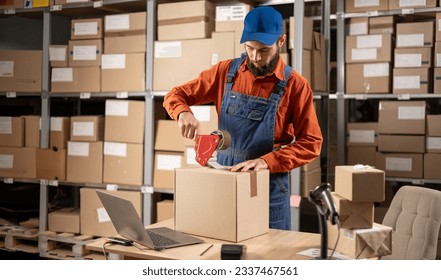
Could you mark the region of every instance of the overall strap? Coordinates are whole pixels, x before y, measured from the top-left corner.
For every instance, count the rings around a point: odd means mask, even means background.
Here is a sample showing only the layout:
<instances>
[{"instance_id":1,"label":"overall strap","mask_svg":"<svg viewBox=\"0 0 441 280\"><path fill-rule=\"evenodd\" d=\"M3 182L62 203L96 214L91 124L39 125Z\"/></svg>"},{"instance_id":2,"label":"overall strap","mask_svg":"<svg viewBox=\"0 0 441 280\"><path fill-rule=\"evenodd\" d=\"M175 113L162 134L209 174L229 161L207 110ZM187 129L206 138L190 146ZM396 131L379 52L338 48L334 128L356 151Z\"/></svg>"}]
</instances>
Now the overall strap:
<instances>
[{"instance_id":1,"label":"overall strap","mask_svg":"<svg viewBox=\"0 0 441 280\"><path fill-rule=\"evenodd\" d=\"M226 90L231 91L232 85L237 72L240 66L244 60L246 56L245 52L244 54L243 52L241 56L242 57L233 59L230 66L229 71L227 75L226 86Z\"/></svg>"},{"instance_id":2,"label":"overall strap","mask_svg":"<svg viewBox=\"0 0 441 280\"><path fill-rule=\"evenodd\" d=\"M284 93L284 90L290 75L292 71L292 67L288 65L285 65L284 72L284 74L285 80L279 80L276 85L275 85L272 93L270 98L274 100L280 100Z\"/></svg>"}]
</instances>

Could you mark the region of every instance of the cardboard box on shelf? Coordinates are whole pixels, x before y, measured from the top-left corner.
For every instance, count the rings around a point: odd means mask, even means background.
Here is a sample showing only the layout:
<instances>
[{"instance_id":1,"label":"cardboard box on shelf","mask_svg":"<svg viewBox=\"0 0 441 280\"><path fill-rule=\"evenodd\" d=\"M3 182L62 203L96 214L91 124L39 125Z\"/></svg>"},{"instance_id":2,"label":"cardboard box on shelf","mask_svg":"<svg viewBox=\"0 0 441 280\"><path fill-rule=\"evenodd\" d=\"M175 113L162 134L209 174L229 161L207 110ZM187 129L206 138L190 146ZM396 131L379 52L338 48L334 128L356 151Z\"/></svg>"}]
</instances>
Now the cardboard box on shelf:
<instances>
[{"instance_id":1,"label":"cardboard box on shelf","mask_svg":"<svg viewBox=\"0 0 441 280\"><path fill-rule=\"evenodd\" d=\"M432 92L432 79L429 68L393 68L393 94L424 94Z\"/></svg>"},{"instance_id":2,"label":"cardboard box on shelf","mask_svg":"<svg viewBox=\"0 0 441 280\"><path fill-rule=\"evenodd\" d=\"M140 92L145 92L145 53L127 53L125 54L104 54L102 57L101 80L101 92L119 92L123 91Z\"/></svg>"},{"instance_id":3,"label":"cardboard box on shelf","mask_svg":"<svg viewBox=\"0 0 441 280\"><path fill-rule=\"evenodd\" d=\"M419 154L391 153L383 153L377 152L376 157L376 162L375 166L380 169L385 171L387 177L391 177L412 178L419 179L423 177L423 154Z\"/></svg>"},{"instance_id":4,"label":"cardboard box on shelf","mask_svg":"<svg viewBox=\"0 0 441 280\"><path fill-rule=\"evenodd\" d=\"M103 141L104 137L104 116L91 116L81 115L79 116L72 116L70 119L70 130L71 128L70 137L70 141Z\"/></svg>"},{"instance_id":5,"label":"cardboard box on shelf","mask_svg":"<svg viewBox=\"0 0 441 280\"><path fill-rule=\"evenodd\" d=\"M254 7L243 3L238 3L234 5L217 5L215 12L215 31L219 32L224 31L243 31L243 23L247 13Z\"/></svg>"},{"instance_id":6,"label":"cardboard box on shelf","mask_svg":"<svg viewBox=\"0 0 441 280\"><path fill-rule=\"evenodd\" d=\"M313 47L313 40L314 42L313 33L313 28L314 22L312 18L305 17L303 20L303 49L311 50L315 49ZM295 22L294 17L290 17L289 20L289 49L294 49L294 36Z\"/></svg>"},{"instance_id":7,"label":"cardboard box on shelf","mask_svg":"<svg viewBox=\"0 0 441 280\"><path fill-rule=\"evenodd\" d=\"M106 35L104 39L104 54L122 54L137 53L141 53L146 51L146 38L145 31L141 34L136 34L120 36L114 36L116 35L110 36Z\"/></svg>"},{"instance_id":8,"label":"cardboard box on shelf","mask_svg":"<svg viewBox=\"0 0 441 280\"><path fill-rule=\"evenodd\" d=\"M415 1L411 1L393 0L389 0L389 10L407 9L412 8L427 8L436 7L437 5L437 1L435 0Z\"/></svg>"},{"instance_id":9,"label":"cardboard box on shelf","mask_svg":"<svg viewBox=\"0 0 441 280\"><path fill-rule=\"evenodd\" d=\"M1 1L0 4L0 8L3 9L9 9L24 8L24 0L9 0L5 1Z\"/></svg>"},{"instance_id":10,"label":"cardboard box on shelf","mask_svg":"<svg viewBox=\"0 0 441 280\"><path fill-rule=\"evenodd\" d=\"M433 50L433 66L435 67L441 67L441 42L435 42L435 44ZM436 70L438 68L435 68L435 69ZM440 19L441 21L441 18Z\"/></svg>"},{"instance_id":11,"label":"cardboard box on shelf","mask_svg":"<svg viewBox=\"0 0 441 280\"><path fill-rule=\"evenodd\" d=\"M42 149L38 148L36 151L36 175L38 179L42 179L62 181L66 180L66 156L67 154L66 149Z\"/></svg>"},{"instance_id":12,"label":"cardboard box on shelf","mask_svg":"<svg viewBox=\"0 0 441 280\"><path fill-rule=\"evenodd\" d=\"M425 131L426 105L426 101L379 101L378 132L381 134L405 134L424 135Z\"/></svg>"},{"instance_id":13,"label":"cardboard box on shelf","mask_svg":"<svg viewBox=\"0 0 441 280\"><path fill-rule=\"evenodd\" d=\"M389 1L391 0L375 1L362 1L360 4L360 1L356 0L346 0L345 3L345 12L348 13L357 13L361 12L378 11L388 10L389 6Z\"/></svg>"},{"instance_id":14,"label":"cardboard box on shelf","mask_svg":"<svg viewBox=\"0 0 441 280\"><path fill-rule=\"evenodd\" d=\"M58 210L50 212L48 215L48 230L58 232L67 233L71 233L80 234L80 208L63 208Z\"/></svg>"},{"instance_id":15,"label":"cardboard box on shelf","mask_svg":"<svg viewBox=\"0 0 441 280\"><path fill-rule=\"evenodd\" d=\"M67 143L70 138L70 117L51 117L50 120L50 128L49 143L50 147L58 149L66 149L67 147Z\"/></svg>"},{"instance_id":16,"label":"cardboard box on shelf","mask_svg":"<svg viewBox=\"0 0 441 280\"><path fill-rule=\"evenodd\" d=\"M94 66L101 66L101 58L103 50L103 43L102 39L95 39L91 40L69 40L68 62L68 66L71 67Z\"/></svg>"},{"instance_id":17,"label":"cardboard box on shelf","mask_svg":"<svg viewBox=\"0 0 441 280\"><path fill-rule=\"evenodd\" d=\"M433 93L437 94L441 93L441 68L433 68L434 75L433 78Z\"/></svg>"},{"instance_id":18,"label":"cardboard box on shelf","mask_svg":"<svg viewBox=\"0 0 441 280\"><path fill-rule=\"evenodd\" d=\"M25 146L28 147L40 147L40 140L41 122L41 118L40 116L32 115L25 115L27 116L22 116L24 120L24 124L25 128L24 133ZM2 142L0 139L0 143Z\"/></svg>"},{"instance_id":19,"label":"cardboard box on shelf","mask_svg":"<svg viewBox=\"0 0 441 280\"><path fill-rule=\"evenodd\" d=\"M428 179L441 180L441 174L439 168L440 165L441 167L441 154L439 153L427 153L425 154L424 155L424 179Z\"/></svg>"},{"instance_id":20,"label":"cardboard box on shelf","mask_svg":"<svg viewBox=\"0 0 441 280\"><path fill-rule=\"evenodd\" d=\"M156 188L173 189L175 184L174 177L174 170L183 166L183 152L173 152L159 151L155 151L154 159L154 163L153 186Z\"/></svg>"},{"instance_id":21,"label":"cardboard box on shelf","mask_svg":"<svg viewBox=\"0 0 441 280\"><path fill-rule=\"evenodd\" d=\"M378 152L388 152L411 153L424 153L426 149L425 141L426 139L424 135L400 135L380 134L378 137Z\"/></svg>"},{"instance_id":22,"label":"cardboard box on shelf","mask_svg":"<svg viewBox=\"0 0 441 280\"><path fill-rule=\"evenodd\" d=\"M103 39L103 22L102 18L90 18L88 19L73 19L71 22L71 35L70 40L88 39Z\"/></svg>"},{"instance_id":23,"label":"cardboard box on shelf","mask_svg":"<svg viewBox=\"0 0 441 280\"><path fill-rule=\"evenodd\" d=\"M130 13L110 15L106 15L104 18L104 28L105 36L123 36L133 34L140 34L145 33L146 25L146 12L136 12L134 13Z\"/></svg>"},{"instance_id":24,"label":"cardboard box on shelf","mask_svg":"<svg viewBox=\"0 0 441 280\"><path fill-rule=\"evenodd\" d=\"M440 19L441 21L441 13L436 13L435 30L435 40L438 41L436 42L441 41L441 30L440 28L441 24Z\"/></svg>"},{"instance_id":25,"label":"cardboard box on shelf","mask_svg":"<svg viewBox=\"0 0 441 280\"><path fill-rule=\"evenodd\" d=\"M13 178L36 179L36 148L28 147L0 147L0 177Z\"/></svg>"},{"instance_id":26,"label":"cardboard box on shelf","mask_svg":"<svg viewBox=\"0 0 441 280\"><path fill-rule=\"evenodd\" d=\"M378 17L369 17L369 34L395 34L395 23L394 16L382 16Z\"/></svg>"},{"instance_id":27,"label":"cardboard box on shelf","mask_svg":"<svg viewBox=\"0 0 441 280\"><path fill-rule=\"evenodd\" d=\"M351 94L359 94L382 93L391 93L391 78L390 63L386 62L380 62L378 63L366 63L346 64L346 93Z\"/></svg>"},{"instance_id":28,"label":"cardboard box on shelf","mask_svg":"<svg viewBox=\"0 0 441 280\"><path fill-rule=\"evenodd\" d=\"M312 74L313 69L312 62L312 51L310 50L303 49L302 52L302 71L301 75L310 83L311 86L313 73ZM291 58L291 65L295 65L295 51L293 48L290 52ZM289 62L285 61L286 64L289 64Z\"/></svg>"},{"instance_id":29,"label":"cardboard box on shelf","mask_svg":"<svg viewBox=\"0 0 441 280\"><path fill-rule=\"evenodd\" d=\"M313 67L311 71L312 79L311 88L315 91L327 91L327 74L325 70L326 68L326 59L325 40L322 34L317 32L313 32L313 49L311 54Z\"/></svg>"},{"instance_id":30,"label":"cardboard box on shelf","mask_svg":"<svg viewBox=\"0 0 441 280\"><path fill-rule=\"evenodd\" d=\"M167 151L184 152L185 148L185 143L178 126L177 122L174 120L158 120L156 123L155 142L154 149L157 151Z\"/></svg>"},{"instance_id":31,"label":"cardboard box on shelf","mask_svg":"<svg viewBox=\"0 0 441 280\"><path fill-rule=\"evenodd\" d=\"M367 17L355 17L357 18L352 18L348 19L347 30L347 32L349 36L363 35L368 35L369 33L369 18Z\"/></svg>"},{"instance_id":32,"label":"cardboard box on shelf","mask_svg":"<svg viewBox=\"0 0 441 280\"><path fill-rule=\"evenodd\" d=\"M157 222L158 222L173 218L174 216L174 202L175 201L166 199L167 200L163 200L156 203L157 217Z\"/></svg>"},{"instance_id":33,"label":"cardboard box on shelf","mask_svg":"<svg viewBox=\"0 0 441 280\"><path fill-rule=\"evenodd\" d=\"M353 202L380 202L385 200L385 171L369 166L360 166L356 165L352 166L335 166L335 193Z\"/></svg>"},{"instance_id":34,"label":"cardboard box on shelf","mask_svg":"<svg viewBox=\"0 0 441 280\"><path fill-rule=\"evenodd\" d=\"M71 182L92 183L103 183L103 142L77 142L69 141L67 149L67 158L66 179Z\"/></svg>"},{"instance_id":35,"label":"cardboard box on shelf","mask_svg":"<svg viewBox=\"0 0 441 280\"><path fill-rule=\"evenodd\" d=\"M145 103L144 101L130 100L111 100L107 99L105 107L105 124L104 137L105 141L129 143L144 143L144 133Z\"/></svg>"},{"instance_id":36,"label":"cardboard box on shelf","mask_svg":"<svg viewBox=\"0 0 441 280\"><path fill-rule=\"evenodd\" d=\"M396 28L396 48L417 47L433 47L434 41L434 21L428 21L426 22L419 22L401 23L397 23Z\"/></svg>"},{"instance_id":37,"label":"cardboard box on shelf","mask_svg":"<svg viewBox=\"0 0 441 280\"><path fill-rule=\"evenodd\" d=\"M175 170L175 228L186 233L234 242L239 242L268 232L269 210L269 172L265 170L256 172L232 172L225 170L219 170L201 167L202 168L184 168Z\"/></svg>"},{"instance_id":38,"label":"cardboard box on shelf","mask_svg":"<svg viewBox=\"0 0 441 280\"><path fill-rule=\"evenodd\" d=\"M67 45L50 45L49 48L49 56L50 66L53 67L67 67L68 65L68 50L69 46Z\"/></svg>"},{"instance_id":39,"label":"cardboard box on shelf","mask_svg":"<svg viewBox=\"0 0 441 280\"><path fill-rule=\"evenodd\" d=\"M346 36L346 47L345 62L348 63L381 62L392 62L392 34L372 34L369 35Z\"/></svg>"},{"instance_id":40,"label":"cardboard box on shelf","mask_svg":"<svg viewBox=\"0 0 441 280\"><path fill-rule=\"evenodd\" d=\"M52 68L51 79L51 93L82 93L101 92L101 74L100 67L96 66L91 66L89 67L76 67L56 68Z\"/></svg>"},{"instance_id":41,"label":"cardboard box on shelf","mask_svg":"<svg viewBox=\"0 0 441 280\"><path fill-rule=\"evenodd\" d=\"M144 166L143 164L144 156L143 144L124 143L112 142L104 142L104 158L103 181L105 183L125 185L143 186L143 174Z\"/></svg>"},{"instance_id":42,"label":"cardboard box on shelf","mask_svg":"<svg viewBox=\"0 0 441 280\"><path fill-rule=\"evenodd\" d=\"M439 115L428 115L426 116L427 122L427 136L441 137L441 114Z\"/></svg>"},{"instance_id":43,"label":"cardboard box on shelf","mask_svg":"<svg viewBox=\"0 0 441 280\"><path fill-rule=\"evenodd\" d=\"M347 123L346 128L347 132L346 143L347 146L377 146L378 130L377 128L379 123L375 122L350 122L352 123Z\"/></svg>"},{"instance_id":44,"label":"cardboard box on shelf","mask_svg":"<svg viewBox=\"0 0 441 280\"><path fill-rule=\"evenodd\" d=\"M372 228L374 220L374 202L354 202L347 199L333 192L332 197L336 205L339 214L340 228L355 229Z\"/></svg>"},{"instance_id":45,"label":"cardboard box on shelf","mask_svg":"<svg viewBox=\"0 0 441 280\"><path fill-rule=\"evenodd\" d=\"M25 123L23 117L10 117L6 116L4 117L0 117L0 146L9 147L23 147L25 143Z\"/></svg>"},{"instance_id":46,"label":"cardboard box on shelf","mask_svg":"<svg viewBox=\"0 0 441 280\"><path fill-rule=\"evenodd\" d=\"M426 68L428 67L432 67L432 48L395 48L394 51L394 68L418 68L422 67Z\"/></svg>"},{"instance_id":47,"label":"cardboard box on shelf","mask_svg":"<svg viewBox=\"0 0 441 280\"><path fill-rule=\"evenodd\" d=\"M0 91L13 92L36 92L40 93L42 89L42 51L38 50L0 50L0 63L2 67L0 69Z\"/></svg>"},{"instance_id":48,"label":"cardboard box on shelf","mask_svg":"<svg viewBox=\"0 0 441 280\"><path fill-rule=\"evenodd\" d=\"M375 161L377 149L376 146L347 146L347 157L346 164L351 165L355 165L360 164L364 165L375 166Z\"/></svg>"}]
</instances>

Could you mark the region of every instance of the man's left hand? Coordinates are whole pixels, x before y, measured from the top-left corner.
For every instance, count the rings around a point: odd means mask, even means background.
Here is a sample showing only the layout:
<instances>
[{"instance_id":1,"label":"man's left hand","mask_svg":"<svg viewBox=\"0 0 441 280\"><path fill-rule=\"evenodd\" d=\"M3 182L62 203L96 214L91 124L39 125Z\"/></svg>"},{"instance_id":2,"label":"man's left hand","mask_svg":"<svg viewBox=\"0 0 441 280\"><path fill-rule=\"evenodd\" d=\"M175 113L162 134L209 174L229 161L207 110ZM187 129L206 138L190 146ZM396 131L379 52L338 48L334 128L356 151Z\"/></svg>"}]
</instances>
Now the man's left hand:
<instances>
[{"instance_id":1,"label":"man's left hand","mask_svg":"<svg viewBox=\"0 0 441 280\"><path fill-rule=\"evenodd\" d=\"M249 160L238 164L231 167L230 170L230 171L234 172L239 171L245 172L251 170L253 170L258 171L263 169L267 169L268 167L267 163L262 158L258 158L258 159Z\"/></svg>"}]
</instances>

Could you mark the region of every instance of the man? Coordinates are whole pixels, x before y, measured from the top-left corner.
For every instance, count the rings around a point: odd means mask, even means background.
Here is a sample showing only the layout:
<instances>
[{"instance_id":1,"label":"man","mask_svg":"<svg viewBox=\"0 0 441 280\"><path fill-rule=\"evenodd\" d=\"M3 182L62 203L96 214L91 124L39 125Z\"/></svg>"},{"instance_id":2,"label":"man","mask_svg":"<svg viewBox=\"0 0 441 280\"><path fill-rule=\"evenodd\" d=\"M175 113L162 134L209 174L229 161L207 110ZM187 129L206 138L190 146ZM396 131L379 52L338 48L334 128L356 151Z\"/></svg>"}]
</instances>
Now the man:
<instances>
[{"instance_id":1,"label":"man","mask_svg":"<svg viewBox=\"0 0 441 280\"><path fill-rule=\"evenodd\" d=\"M286 40L286 35L282 33L283 18L278 11L267 5L250 10L244 21L244 28L240 43L244 43L246 52L240 58L220 62L211 68L200 73L199 77L183 85L173 88L165 97L163 104L171 117L177 120L183 137L194 139L198 132L199 123L192 113L189 105L215 103L219 118L219 129L228 131L231 136L231 143L228 149L217 152L217 160L221 165L232 166L231 171L241 171L270 169L270 228L291 229L291 223L289 199L290 195L288 172L313 160L320 154L322 136L313 104L313 94L307 81L283 62L279 55L280 49Z\"/></svg>"}]
</instances>

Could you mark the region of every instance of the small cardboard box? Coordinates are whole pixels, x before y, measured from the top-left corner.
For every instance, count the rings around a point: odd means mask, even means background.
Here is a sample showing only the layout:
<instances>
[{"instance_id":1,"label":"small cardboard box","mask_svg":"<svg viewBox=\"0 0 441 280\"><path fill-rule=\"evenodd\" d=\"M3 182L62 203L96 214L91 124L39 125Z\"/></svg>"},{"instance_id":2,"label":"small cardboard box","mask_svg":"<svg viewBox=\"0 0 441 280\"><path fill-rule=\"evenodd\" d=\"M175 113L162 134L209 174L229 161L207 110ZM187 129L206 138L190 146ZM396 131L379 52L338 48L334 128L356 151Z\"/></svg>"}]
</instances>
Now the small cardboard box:
<instances>
[{"instance_id":1,"label":"small cardboard box","mask_svg":"<svg viewBox=\"0 0 441 280\"><path fill-rule=\"evenodd\" d=\"M155 151L154 160L154 164L153 185L155 188L172 189L174 188L174 170L183 166L183 152L173 152L159 151Z\"/></svg>"},{"instance_id":2,"label":"small cardboard box","mask_svg":"<svg viewBox=\"0 0 441 280\"><path fill-rule=\"evenodd\" d=\"M0 63L2 67L0 71L0 92L4 91L9 92L36 92L40 93L42 89L42 75L43 55L42 51L32 50L0 50Z\"/></svg>"},{"instance_id":3,"label":"small cardboard box","mask_svg":"<svg viewBox=\"0 0 441 280\"><path fill-rule=\"evenodd\" d=\"M146 12L138 12L134 13L130 13L111 15L106 15L104 18L104 22L105 28L104 26L105 37L110 36L124 36L132 34L138 34L145 33L146 25Z\"/></svg>"},{"instance_id":4,"label":"small cardboard box","mask_svg":"<svg viewBox=\"0 0 441 280\"><path fill-rule=\"evenodd\" d=\"M143 33L134 35L116 36L114 35L110 36L106 35L104 39L104 54L120 54L137 53L141 53L146 51L146 36L144 30Z\"/></svg>"},{"instance_id":5,"label":"small cardboard box","mask_svg":"<svg viewBox=\"0 0 441 280\"><path fill-rule=\"evenodd\" d=\"M25 129L25 125L23 117L0 117L0 146L9 147L23 147L25 142L25 135L24 133Z\"/></svg>"},{"instance_id":6,"label":"small cardboard box","mask_svg":"<svg viewBox=\"0 0 441 280\"><path fill-rule=\"evenodd\" d=\"M372 35L368 35L346 36L346 63L353 63L376 62L391 62L392 56L392 34L374 34Z\"/></svg>"},{"instance_id":7,"label":"small cardboard box","mask_svg":"<svg viewBox=\"0 0 441 280\"><path fill-rule=\"evenodd\" d=\"M431 73L429 68L393 68L393 94L426 94L432 91L432 76L429 74Z\"/></svg>"},{"instance_id":8,"label":"small cardboard box","mask_svg":"<svg viewBox=\"0 0 441 280\"><path fill-rule=\"evenodd\" d=\"M157 222L158 222L173 218L174 216L174 201L172 200L164 200L157 202L156 206L157 210Z\"/></svg>"},{"instance_id":9,"label":"small cardboard box","mask_svg":"<svg viewBox=\"0 0 441 280\"><path fill-rule=\"evenodd\" d=\"M232 172L225 170L219 170L202 167L200 168L184 168L175 170L175 228L186 233L233 242L238 242L269 232L269 170L254 172Z\"/></svg>"},{"instance_id":10,"label":"small cardboard box","mask_svg":"<svg viewBox=\"0 0 441 280\"><path fill-rule=\"evenodd\" d=\"M80 209L76 208L64 208L59 210L53 211L48 214L48 230L58 232L67 233L71 233L80 234Z\"/></svg>"},{"instance_id":11,"label":"small cardboard box","mask_svg":"<svg viewBox=\"0 0 441 280\"><path fill-rule=\"evenodd\" d=\"M426 126L425 124L426 114L426 101L380 101L379 106L378 128L378 132L386 134L424 135Z\"/></svg>"},{"instance_id":12,"label":"small cardboard box","mask_svg":"<svg viewBox=\"0 0 441 280\"><path fill-rule=\"evenodd\" d=\"M226 31L238 31L242 32L243 28L243 23L247 13L253 8L252 6L238 2L237 4L229 5L216 5L216 12L215 31L219 32Z\"/></svg>"},{"instance_id":13,"label":"small cardboard box","mask_svg":"<svg viewBox=\"0 0 441 280\"><path fill-rule=\"evenodd\" d=\"M102 183L103 173L103 142L75 142L69 141L67 151L67 180L71 182L92 183Z\"/></svg>"},{"instance_id":14,"label":"small cardboard box","mask_svg":"<svg viewBox=\"0 0 441 280\"><path fill-rule=\"evenodd\" d=\"M145 53L128 53L126 54L105 54L102 56L101 79L101 91L104 92L145 92Z\"/></svg>"},{"instance_id":15,"label":"small cardboard box","mask_svg":"<svg viewBox=\"0 0 441 280\"><path fill-rule=\"evenodd\" d=\"M390 177L407 178L412 178L419 179L423 177L423 154L387 153L383 153L377 152L376 157L376 162L375 166L380 169L385 171L386 176Z\"/></svg>"},{"instance_id":16,"label":"small cardboard box","mask_svg":"<svg viewBox=\"0 0 441 280\"><path fill-rule=\"evenodd\" d=\"M68 50L69 46L67 45L50 45L49 48L49 56L50 66L53 67L67 67L68 65Z\"/></svg>"},{"instance_id":17,"label":"small cardboard box","mask_svg":"<svg viewBox=\"0 0 441 280\"><path fill-rule=\"evenodd\" d=\"M70 141L103 141L104 137L104 116L88 116L82 115L84 116L72 116L70 119L71 122L70 126L71 130L70 135Z\"/></svg>"},{"instance_id":18,"label":"small cardboard box","mask_svg":"<svg viewBox=\"0 0 441 280\"><path fill-rule=\"evenodd\" d=\"M378 138L378 151L383 152L389 152L412 153L424 153L426 149L425 143L426 139L424 135L396 135L380 134Z\"/></svg>"},{"instance_id":19,"label":"small cardboard box","mask_svg":"<svg viewBox=\"0 0 441 280\"><path fill-rule=\"evenodd\" d=\"M50 120L50 137L49 141L50 147L58 149L66 149L67 147L67 142L70 138L70 117L51 117Z\"/></svg>"},{"instance_id":20,"label":"small cardboard box","mask_svg":"<svg viewBox=\"0 0 441 280\"><path fill-rule=\"evenodd\" d=\"M369 18L367 17L358 17L354 18L350 18L348 21L348 24L346 25L347 35L351 36L362 35L368 35L369 33Z\"/></svg>"},{"instance_id":21,"label":"small cardboard box","mask_svg":"<svg viewBox=\"0 0 441 280\"><path fill-rule=\"evenodd\" d=\"M26 147L0 147L0 177L15 178L36 179L36 148Z\"/></svg>"},{"instance_id":22,"label":"small cardboard box","mask_svg":"<svg viewBox=\"0 0 441 280\"><path fill-rule=\"evenodd\" d=\"M386 62L381 62L377 63L362 63L346 64L346 93L353 94L387 93L391 93L391 78L390 63Z\"/></svg>"},{"instance_id":23,"label":"small cardboard box","mask_svg":"<svg viewBox=\"0 0 441 280\"><path fill-rule=\"evenodd\" d=\"M102 18L93 18L89 19L73 19L71 22L71 40L88 39L102 39L103 35Z\"/></svg>"},{"instance_id":24,"label":"small cardboard box","mask_svg":"<svg viewBox=\"0 0 441 280\"><path fill-rule=\"evenodd\" d=\"M389 1L391 0L373 1L366 1L350 0L346 0L345 3L345 12L348 13L355 13L373 11L379 11L388 10L389 6Z\"/></svg>"},{"instance_id":25,"label":"small cardboard box","mask_svg":"<svg viewBox=\"0 0 441 280\"><path fill-rule=\"evenodd\" d=\"M381 16L377 17L369 17L369 34L395 34L395 25L394 16Z\"/></svg>"},{"instance_id":26,"label":"small cardboard box","mask_svg":"<svg viewBox=\"0 0 441 280\"><path fill-rule=\"evenodd\" d=\"M68 65L70 67L95 66L101 66L101 58L103 50L103 43L102 39L96 39L92 40L69 40Z\"/></svg>"},{"instance_id":27,"label":"small cardboard box","mask_svg":"<svg viewBox=\"0 0 441 280\"><path fill-rule=\"evenodd\" d=\"M37 149L36 154L36 170L37 178L40 179L55 180L64 181L66 178L66 149Z\"/></svg>"},{"instance_id":28,"label":"small cardboard box","mask_svg":"<svg viewBox=\"0 0 441 280\"><path fill-rule=\"evenodd\" d=\"M367 166L353 165L355 166L335 166L335 193L353 202L380 202L385 200L385 172L381 170Z\"/></svg>"},{"instance_id":29,"label":"small cardboard box","mask_svg":"<svg viewBox=\"0 0 441 280\"><path fill-rule=\"evenodd\" d=\"M51 92L56 93L82 93L101 92L101 70L99 66L86 66L84 67L74 67L56 68L52 68L51 75Z\"/></svg>"},{"instance_id":30,"label":"small cardboard box","mask_svg":"<svg viewBox=\"0 0 441 280\"><path fill-rule=\"evenodd\" d=\"M424 68L432 67L432 48L396 48L394 51L394 68L415 68L426 67Z\"/></svg>"},{"instance_id":31,"label":"small cardboard box","mask_svg":"<svg viewBox=\"0 0 441 280\"><path fill-rule=\"evenodd\" d=\"M415 1L411 1L393 0L389 0L389 10L409 9L410 8L425 8L436 7L437 5L437 1L435 0Z\"/></svg>"},{"instance_id":32,"label":"small cardboard box","mask_svg":"<svg viewBox=\"0 0 441 280\"><path fill-rule=\"evenodd\" d=\"M351 229L341 228L339 234L337 226L333 226L328 221L328 248L332 250L339 235L339 241L336 248L337 251L355 259L374 258L392 254L392 228L380 224L374 223L372 228L366 229Z\"/></svg>"},{"instance_id":33,"label":"small cardboard box","mask_svg":"<svg viewBox=\"0 0 441 280\"><path fill-rule=\"evenodd\" d=\"M346 146L377 146L378 130L378 122L359 122L357 123L347 123L347 131Z\"/></svg>"},{"instance_id":34,"label":"small cardboard box","mask_svg":"<svg viewBox=\"0 0 441 280\"><path fill-rule=\"evenodd\" d=\"M347 199L333 192L332 197L336 205L339 215L340 227L342 228L355 229L372 228L374 220L374 202L354 202Z\"/></svg>"},{"instance_id":35,"label":"small cardboard box","mask_svg":"<svg viewBox=\"0 0 441 280\"><path fill-rule=\"evenodd\" d=\"M396 48L417 47L433 47L434 41L434 21L428 21L426 22L397 23L396 27L397 29L396 44Z\"/></svg>"},{"instance_id":36,"label":"small cardboard box","mask_svg":"<svg viewBox=\"0 0 441 280\"><path fill-rule=\"evenodd\" d=\"M24 139L25 137L25 146L28 147L40 147L40 141L41 121L41 117L39 116L33 116L30 115L26 116L21 116L24 118L25 130Z\"/></svg>"}]
</instances>

